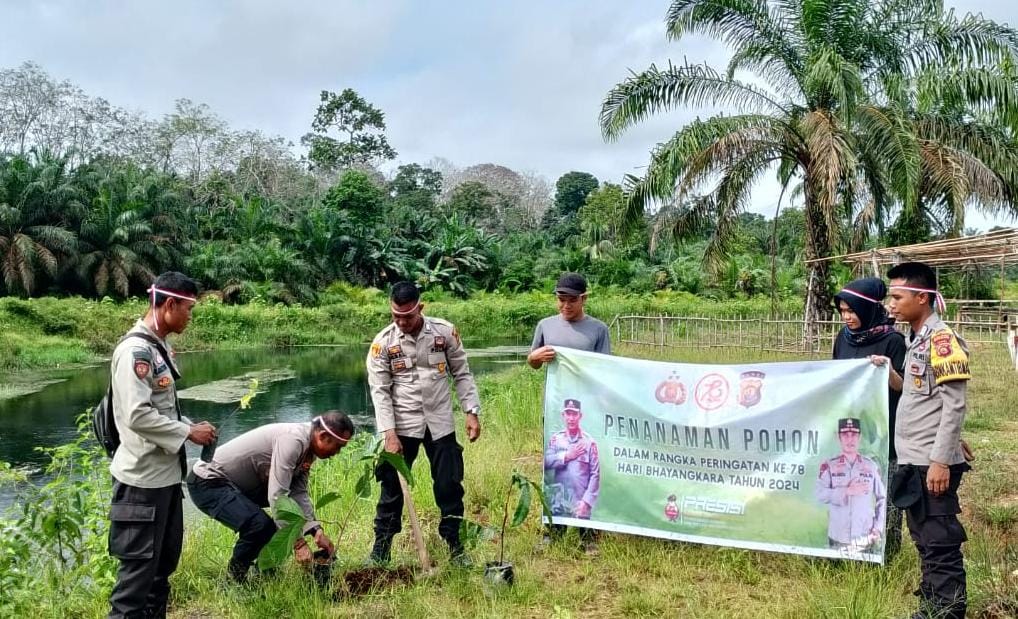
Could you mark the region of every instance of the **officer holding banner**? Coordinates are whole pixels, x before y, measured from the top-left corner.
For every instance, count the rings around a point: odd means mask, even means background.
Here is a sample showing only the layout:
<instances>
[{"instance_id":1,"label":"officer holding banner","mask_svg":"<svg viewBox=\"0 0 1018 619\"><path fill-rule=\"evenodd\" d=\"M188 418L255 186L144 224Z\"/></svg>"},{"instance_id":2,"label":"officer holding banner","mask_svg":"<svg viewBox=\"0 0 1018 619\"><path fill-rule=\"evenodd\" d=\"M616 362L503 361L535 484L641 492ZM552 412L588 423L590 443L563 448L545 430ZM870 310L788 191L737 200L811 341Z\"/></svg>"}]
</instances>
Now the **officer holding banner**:
<instances>
[{"instance_id":1,"label":"officer holding banner","mask_svg":"<svg viewBox=\"0 0 1018 619\"><path fill-rule=\"evenodd\" d=\"M876 462L858 453L858 445L861 434L860 420L856 418L843 418L838 420L838 435L842 453L821 463L815 494L818 501L829 505L828 543L831 548L861 551L879 542L884 532L886 493L882 475Z\"/></svg>"}]
</instances>

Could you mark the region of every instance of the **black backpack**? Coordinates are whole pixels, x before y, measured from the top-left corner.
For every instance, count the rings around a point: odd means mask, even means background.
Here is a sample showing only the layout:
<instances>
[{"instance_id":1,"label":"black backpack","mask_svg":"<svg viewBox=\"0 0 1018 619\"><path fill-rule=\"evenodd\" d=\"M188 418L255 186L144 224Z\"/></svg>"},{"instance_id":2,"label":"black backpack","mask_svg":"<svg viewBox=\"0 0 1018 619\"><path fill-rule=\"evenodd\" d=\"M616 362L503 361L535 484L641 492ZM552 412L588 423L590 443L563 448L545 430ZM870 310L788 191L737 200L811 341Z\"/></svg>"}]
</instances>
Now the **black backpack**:
<instances>
[{"instance_id":1,"label":"black backpack","mask_svg":"<svg viewBox=\"0 0 1018 619\"><path fill-rule=\"evenodd\" d=\"M92 409L91 418L93 432L97 440L103 448L108 457L112 458L120 444L120 435L116 425L113 409L113 389L112 376L106 393L102 400ZM174 380L178 380L180 376L161 342L156 338L144 332L132 332L122 338L118 341L117 346L129 338L138 337L154 345L169 365Z\"/></svg>"}]
</instances>

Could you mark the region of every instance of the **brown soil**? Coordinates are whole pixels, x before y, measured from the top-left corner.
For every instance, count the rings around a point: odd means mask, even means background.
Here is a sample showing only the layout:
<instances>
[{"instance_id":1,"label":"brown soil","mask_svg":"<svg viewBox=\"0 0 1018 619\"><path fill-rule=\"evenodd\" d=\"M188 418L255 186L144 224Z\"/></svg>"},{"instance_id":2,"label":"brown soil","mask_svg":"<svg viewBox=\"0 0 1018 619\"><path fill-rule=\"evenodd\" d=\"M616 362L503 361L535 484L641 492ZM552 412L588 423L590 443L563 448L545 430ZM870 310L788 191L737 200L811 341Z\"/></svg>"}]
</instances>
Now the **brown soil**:
<instances>
[{"instance_id":1,"label":"brown soil","mask_svg":"<svg viewBox=\"0 0 1018 619\"><path fill-rule=\"evenodd\" d=\"M414 572L409 566L401 566L393 569L378 567L371 567L352 570L343 574L343 584L335 591L334 596L338 601L350 597L365 595L371 592L404 584L408 584L414 582Z\"/></svg>"}]
</instances>

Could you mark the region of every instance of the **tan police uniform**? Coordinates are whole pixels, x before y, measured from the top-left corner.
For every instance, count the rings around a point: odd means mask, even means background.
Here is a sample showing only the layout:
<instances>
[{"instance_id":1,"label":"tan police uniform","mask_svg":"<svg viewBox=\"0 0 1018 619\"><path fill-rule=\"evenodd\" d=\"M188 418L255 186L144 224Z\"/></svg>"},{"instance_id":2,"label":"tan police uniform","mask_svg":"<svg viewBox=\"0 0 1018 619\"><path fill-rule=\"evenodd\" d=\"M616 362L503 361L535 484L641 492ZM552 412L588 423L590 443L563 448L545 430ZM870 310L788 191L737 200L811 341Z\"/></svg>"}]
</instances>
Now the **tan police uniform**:
<instances>
[{"instance_id":1,"label":"tan police uniform","mask_svg":"<svg viewBox=\"0 0 1018 619\"><path fill-rule=\"evenodd\" d=\"M175 359L165 359L154 345L139 337L128 337L117 346L112 356L113 406L114 416L121 442L110 464L110 472L119 481L136 487L155 488L181 483L183 474L181 460L185 457L182 450L191 426L184 417L178 418L175 382L170 368ZM127 334L142 332L157 337L140 319ZM173 349L164 342L167 353L173 355Z\"/></svg>"},{"instance_id":2,"label":"tan police uniform","mask_svg":"<svg viewBox=\"0 0 1018 619\"><path fill-rule=\"evenodd\" d=\"M958 498L958 489L964 472L971 468L965 463L960 437L967 409L967 383L970 378L969 351L965 342L934 312L929 316L918 333L910 333L905 361L902 396L899 404L895 430L895 442L900 466L894 480L918 477L921 496L917 502L905 506L909 531L920 555L922 578L918 594L933 616L964 618L967 603L966 578L961 545L968 538L957 515L961 510ZM928 467L932 461L951 467L948 489L937 497L929 492L927 485Z\"/></svg>"},{"instance_id":3,"label":"tan police uniform","mask_svg":"<svg viewBox=\"0 0 1018 619\"><path fill-rule=\"evenodd\" d=\"M822 462L815 492L817 499L821 502L829 505L829 519L828 532L829 544L833 547L849 546L863 549L873 543L868 537L874 533L881 536L884 531L884 519L886 499L886 490L882 474L876 462L858 453L852 462L843 453ZM848 495L848 486L859 482L866 484L866 492L856 495Z\"/></svg>"},{"instance_id":4,"label":"tan police uniform","mask_svg":"<svg viewBox=\"0 0 1018 619\"><path fill-rule=\"evenodd\" d=\"M458 530L463 517L463 463L462 448L456 440L450 381L454 384L461 407L466 412L480 413L480 401L461 340L454 326L445 320L424 316L421 328L416 336L402 332L393 322L373 339L367 358L368 379L376 418L376 429L380 432L395 430L402 444L404 458L411 467L422 445L430 462L435 498L442 515L438 530L454 557L463 553ZM403 496L396 472L389 464L382 464L375 473L381 484L381 492L376 511L373 559L387 562L393 536L402 529Z\"/></svg>"},{"instance_id":5,"label":"tan police uniform","mask_svg":"<svg viewBox=\"0 0 1018 619\"><path fill-rule=\"evenodd\" d=\"M172 348L163 341L168 358L164 357L155 345L131 334L144 333L159 339L140 319L115 349L111 360L112 402L114 417L121 441L109 467L114 479L110 513L109 553L120 561L117 580L110 597L111 609L108 617L159 616L164 616L170 591L169 576L177 567L183 539L182 479L186 465L185 442L190 431L190 422L178 414Z\"/></svg>"},{"instance_id":6,"label":"tan police uniform","mask_svg":"<svg viewBox=\"0 0 1018 619\"><path fill-rule=\"evenodd\" d=\"M381 331L373 340L367 360L369 382L378 433L394 429L400 437L423 438L428 429L435 440L454 432L455 426L449 378L452 377L462 409L469 412L480 407L479 397L458 332L452 324L444 320L425 316L422 329L416 338L404 333L393 323Z\"/></svg>"}]
</instances>

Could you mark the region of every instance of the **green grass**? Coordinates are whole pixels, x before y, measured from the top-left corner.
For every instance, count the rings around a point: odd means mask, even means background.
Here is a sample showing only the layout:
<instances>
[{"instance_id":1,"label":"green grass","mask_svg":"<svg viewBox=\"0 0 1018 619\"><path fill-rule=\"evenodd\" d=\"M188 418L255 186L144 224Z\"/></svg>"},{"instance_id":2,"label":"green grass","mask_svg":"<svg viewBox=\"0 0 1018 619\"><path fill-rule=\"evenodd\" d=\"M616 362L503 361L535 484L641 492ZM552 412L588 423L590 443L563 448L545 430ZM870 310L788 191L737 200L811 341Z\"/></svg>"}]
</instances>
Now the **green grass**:
<instances>
[{"instance_id":1,"label":"green grass","mask_svg":"<svg viewBox=\"0 0 1018 619\"><path fill-rule=\"evenodd\" d=\"M829 617L862 618L907 616L912 611L919 567L914 549L906 539L903 552L887 567L679 543L617 534L602 535L600 556L591 560L580 553L572 536L544 552L534 549L541 533L535 514L522 528L507 535L507 557L516 564L517 586L491 597L483 591L479 567L471 571L449 569L443 545L435 532L438 514L430 494L430 479L423 461L414 469L418 480L413 491L432 555L442 568L434 579L339 603L308 587L300 572L291 566L279 577L247 589L223 586L225 564L233 536L219 524L203 519L189 529L184 557L175 581L175 617L268 617L277 615L319 617L650 617L674 614L695 617ZM1013 475L995 471L999 463L1013 461L1018 453L1018 438L1001 429L1015 423L1012 390L1001 388L993 378L1008 370L1006 353L987 350L976 355L971 407L994 422L993 429L966 429L966 438L977 447L977 469L963 484L964 520L971 540L966 546L971 615L1018 607L1018 591L1013 573L1018 567L1013 511L1006 507L981 509L979 504L998 505L1013 493ZM511 470L518 469L535 480L541 475L541 373L522 368L480 381L486 411L482 440L465 448L467 512L482 521L497 514ZM373 502L361 502L339 544L343 570L358 566L370 549ZM315 492L338 488L346 498L327 508L324 518L337 521L350 504L352 480L345 478L342 458L320 464L314 475ZM406 533L397 538L396 563L416 564L416 555ZM486 541L474 553L477 564L495 558L498 547ZM708 362L715 356L708 350L680 356L683 361ZM631 348L620 352L645 356L651 351ZM759 360L758 353L729 361Z\"/></svg>"},{"instance_id":2,"label":"green grass","mask_svg":"<svg viewBox=\"0 0 1018 619\"><path fill-rule=\"evenodd\" d=\"M564 617L653 617L669 615L696 617L859 618L908 616L913 610L919 573L915 549L907 539L899 556L887 567L681 543L617 534L602 535L600 556L591 559L580 554L574 532L548 550L535 549L542 533L535 512L522 527L507 535L507 559L515 563L518 583L511 589L488 595L481 583L481 567L468 570L451 569L436 530L438 519L425 457L415 467L417 482L413 492L431 554L439 563L440 573L427 580L339 602L310 586L307 578L294 565L244 588L226 584L225 569L234 535L224 527L200 515L188 525L182 562L173 579L172 617ZM963 521L970 537L965 547L971 617L1013 617L1018 609L1018 535L1015 510L1018 500L1013 480L1018 479L1018 391L1013 387L1016 376L1003 347L977 347L973 356L973 379L970 390L971 423L966 425L965 437L976 451L975 469L962 484ZM541 403L543 373L521 367L479 380L484 405L483 433L479 442L465 446L467 516L483 522L498 517L512 470L540 479L542 442ZM320 513L333 540L339 537L338 524L352 504L356 509L338 544L341 571L358 567L367 555L372 539L373 500L356 501L346 453L315 466L311 490L316 497L335 489L343 496ZM108 588L88 588L85 583L62 593L41 581L33 601L36 617L99 617L105 613ZM699 363L792 360L790 356L743 351L665 350L649 347L622 347L619 354ZM416 554L406 531L394 547L395 563L416 564ZM497 557L497 544L485 541L472 553L478 566Z\"/></svg>"},{"instance_id":3,"label":"green grass","mask_svg":"<svg viewBox=\"0 0 1018 619\"><path fill-rule=\"evenodd\" d=\"M318 307L309 307L256 304L229 306L212 299L204 299L194 311L192 322L186 332L173 340L180 351L257 346L279 346L366 343L391 319L385 295L364 293ZM95 362L109 354L116 341L147 308L146 300L135 300L119 303L72 298L17 299L0 297L0 372L51 368ZM455 322L464 337L514 337L527 344L536 321L556 311L552 294L527 293L518 295L478 294L468 300L425 300L426 313ZM770 303L767 299L719 302L706 301L687 294L667 292L638 295L612 294L600 297L594 292L589 302L587 311L607 322L617 315L697 314L721 316L762 315L769 311ZM788 301L781 306L781 311L792 311L797 304Z\"/></svg>"}]
</instances>

